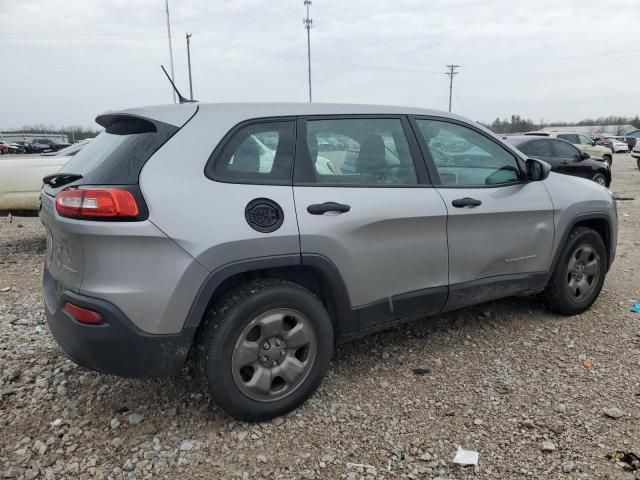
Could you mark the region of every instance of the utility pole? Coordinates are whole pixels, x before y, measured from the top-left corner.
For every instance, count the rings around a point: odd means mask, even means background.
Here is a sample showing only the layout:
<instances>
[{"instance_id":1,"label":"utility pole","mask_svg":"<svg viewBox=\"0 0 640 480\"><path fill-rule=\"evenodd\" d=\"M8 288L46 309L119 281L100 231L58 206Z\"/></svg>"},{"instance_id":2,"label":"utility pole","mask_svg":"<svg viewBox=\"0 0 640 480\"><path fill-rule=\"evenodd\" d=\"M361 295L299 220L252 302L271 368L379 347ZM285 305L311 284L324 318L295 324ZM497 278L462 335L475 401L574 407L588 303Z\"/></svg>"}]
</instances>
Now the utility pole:
<instances>
[{"instance_id":1,"label":"utility pole","mask_svg":"<svg viewBox=\"0 0 640 480\"><path fill-rule=\"evenodd\" d=\"M190 99L193 100L193 95L192 76L191 68L190 53L190 39L192 35L193 34L185 33L186 37L187 46L188 64L189 85L190 89Z\"/></svg>"},{"instance_id":2,"label":"utility pole","mask_svg":"<svg viewBox=\"0 0 640 480\"><path fill-rule=\"evenodd\" d=\"M175 84L174 71L174 65L172 47L171 30L170 23L169 4L169 0L165 0L166 13L166 17L168 37L169 48L170 60L170 64L171 78ZM173 102L176 103L176 96L175 92L172 87Z\"/></svg>"},{"instance_id":3,"label":"utility pole","mask_svg":"<svg viewBox=\"0 0 640 480\"><path fill-rule=\"evenodd\" d=\"M450 78L449 99L449 110L447 111L451 112L452 106L452 93L453 77L459 73L455 71L455 69L460 67L460 65L449 64L451 65L446 65L446 66L449 70L450 71L444 73L444 74L449 76Z\"/></svg>"},{"instance_id":4,"label":"utility pole","mask_svg":"<svg viewBox=\"0 0 640 480\"><path fill-rule=\"evenodd\" d=\"M311 71L310 45L310 30L312 27L312 19L309 17L310 13L310 6L312 2L311 0L304 0L304 4L306 8L306 16L303 20L304 27L307 32L308 70L308 79L309 99L309 103L313 102L312 101Z\"/></svg>"}]
</instances>

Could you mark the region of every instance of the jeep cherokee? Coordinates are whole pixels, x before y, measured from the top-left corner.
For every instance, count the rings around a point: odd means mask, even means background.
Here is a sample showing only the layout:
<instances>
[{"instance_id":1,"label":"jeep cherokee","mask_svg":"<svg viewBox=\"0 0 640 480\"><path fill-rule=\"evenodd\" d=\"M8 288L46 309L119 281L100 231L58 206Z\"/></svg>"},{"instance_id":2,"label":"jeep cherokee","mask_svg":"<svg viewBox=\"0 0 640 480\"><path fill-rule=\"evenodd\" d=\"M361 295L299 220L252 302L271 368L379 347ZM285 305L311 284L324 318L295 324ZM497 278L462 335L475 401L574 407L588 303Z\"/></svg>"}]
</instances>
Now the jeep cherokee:
<instances>
[{"instance_id":1,"label":"jeep cherokee","mask_svg":"<svg viewBox=\"0 0 640 480\"><path fill-rule=\"evenodd\" d=\"M40 213L47 237L43 290L49 329L67 354L79 364L106 373L132 377L154 377L178 374L191 357L211 400L235 418L257 421L280 415L300 405L318 386L329 365L334 345L398 323L505 297L542 292L550 309L566 315L580 314L596 300L615 255L617 228L616 204L609 190L588 180L551 173L548 163L527 157L478 124L452 114L420 109L382 106L314 104L199 104L195 103L106 112L95 119L106 130L76 155L60 172L46 177Z\"/></svg>"}]
</instances>

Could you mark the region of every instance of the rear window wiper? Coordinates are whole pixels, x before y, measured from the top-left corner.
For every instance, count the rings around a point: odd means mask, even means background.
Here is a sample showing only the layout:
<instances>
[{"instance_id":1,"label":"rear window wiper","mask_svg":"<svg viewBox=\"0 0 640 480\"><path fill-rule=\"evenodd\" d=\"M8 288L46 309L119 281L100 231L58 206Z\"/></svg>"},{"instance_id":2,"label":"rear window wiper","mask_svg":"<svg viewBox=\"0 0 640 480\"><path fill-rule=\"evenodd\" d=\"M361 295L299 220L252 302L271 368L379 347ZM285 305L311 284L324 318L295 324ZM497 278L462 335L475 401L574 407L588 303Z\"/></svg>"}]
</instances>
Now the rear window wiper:
<instances>
[{"instance_id":1,"label":"rear window wiper","mask_svg":"<svg viewBox=\"0 0 640 480\"><path fill-rule=\"evenodd\" d=\"M67 173L56 173L44 177L42 182L53 188L57 188L75 181L83 178L83 176L79 174Z\"/></svg>"}]
</instances>

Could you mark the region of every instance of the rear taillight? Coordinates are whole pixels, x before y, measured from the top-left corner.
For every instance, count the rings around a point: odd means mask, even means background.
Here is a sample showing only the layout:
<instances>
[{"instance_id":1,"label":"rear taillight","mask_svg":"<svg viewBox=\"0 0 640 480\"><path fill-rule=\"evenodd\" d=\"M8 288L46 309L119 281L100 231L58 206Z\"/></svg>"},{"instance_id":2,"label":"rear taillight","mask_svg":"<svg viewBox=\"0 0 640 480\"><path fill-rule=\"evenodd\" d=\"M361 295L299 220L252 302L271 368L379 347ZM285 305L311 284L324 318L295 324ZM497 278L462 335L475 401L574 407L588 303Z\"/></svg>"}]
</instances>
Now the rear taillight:
<instances>
[{"instance_id":1,"label":"rear taillight","mask_svg":"<svg viewBox=\"0 0 640 480\"><path fill-rule=\"evenodd\" d=\"M100 219L119 219L136 218L139 214L139 209L135 198L131 192L125 189L116 188L79 187L68 189L58 193L55 198L56 209L59 215L71 218Z\"/></svg>"},{"instance_id":2,"label":"rear taillight","mask_svg":"<svg viewBox=\"0 0 640 480\"><path fill-rule=\"evenodd\" d=\"M72 303L67 302L64 307L64 310L68 313L77 321L84 324L94 325L98 325L103 323L103 318L101 314L92 310L72 304Z\"/></svg>"}]
</instances>

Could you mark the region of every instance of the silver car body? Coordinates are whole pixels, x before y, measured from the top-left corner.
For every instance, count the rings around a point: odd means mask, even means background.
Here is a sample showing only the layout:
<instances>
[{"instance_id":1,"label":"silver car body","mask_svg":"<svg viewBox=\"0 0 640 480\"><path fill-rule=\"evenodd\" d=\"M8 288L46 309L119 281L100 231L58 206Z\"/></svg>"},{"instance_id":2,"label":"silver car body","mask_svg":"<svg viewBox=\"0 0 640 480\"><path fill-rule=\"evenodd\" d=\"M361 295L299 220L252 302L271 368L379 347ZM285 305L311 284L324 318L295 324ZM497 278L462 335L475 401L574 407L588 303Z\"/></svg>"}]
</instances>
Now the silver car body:
<instances>
[{"instance_id":1,"label":"silver car body","mask_svg":"<svg viewBox=\"0 0 640 480\"><path fill-rule=\"evenodd\" d=\"M512 294L526 293L544 288L558 252L573 225L582 220L607 222L610 263L615 253L617 222L615 201L608 190L590 181L551 173L546 180L486 188L449 188L421 184L415 188L360 188L293 185L255 185L214 181L202 174L208 159L233 126L250 119L333 115L420 116L461 122L483 133L524 162L526 158L487 129L460 116L437 111L400 107L357 105L260 103L256 104L187 104L130 109L107 114L145 117L181 128L143 166L138 183L149 211L144 221L111 223L64 218L56 213L53 196L43 192L42 220L48 230L47 270L57 283L58 295L65 291L114 304L144 335L171 335L196 326L215 287L224 281L223 272L239 272L246 261L277 267L312 265L318 258L333 265L347 292L339 292L356 316L336 331L346 337L376 326L391 318L426 315ZM267 197L281 206L285 217L280 229L268 234L255 232L245 221L245 206L257 197ZM306 206L326 202L350 204L351 212L340 215L310 215ZM476 209L451 208L452 199L471 196L483 202Z\"/></svg>"}]
</instances>

